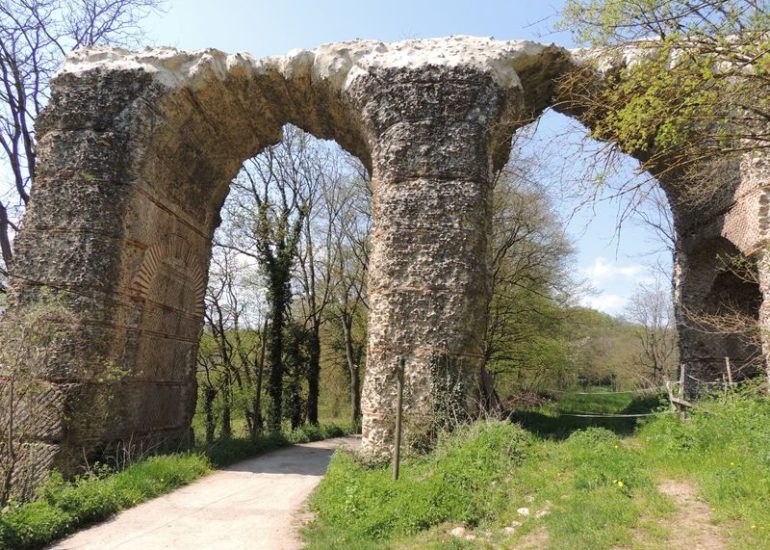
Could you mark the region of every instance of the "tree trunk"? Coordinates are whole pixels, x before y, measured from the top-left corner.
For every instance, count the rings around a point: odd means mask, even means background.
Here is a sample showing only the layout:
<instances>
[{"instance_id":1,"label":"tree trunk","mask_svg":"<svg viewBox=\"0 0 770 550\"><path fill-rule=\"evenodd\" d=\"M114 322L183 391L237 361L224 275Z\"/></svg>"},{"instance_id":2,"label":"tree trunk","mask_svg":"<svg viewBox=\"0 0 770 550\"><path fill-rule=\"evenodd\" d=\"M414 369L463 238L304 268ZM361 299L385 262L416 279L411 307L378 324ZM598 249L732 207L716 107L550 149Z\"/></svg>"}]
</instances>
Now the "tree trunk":
<instances>
[{"instance_id":1,"label":"tree trunk","mask_svg":"<svg viewBox=\"0 0 770 550\"><path fill-rule=\"evenodd\" d=\"M289 416L292 430L297 429L302 423L302 408L300 376L295 373L292 377L290 385L289 406Z\"/></svg>"},{"instance_id":2,"label":"tree trunk","mask_svg":"<svg viewBox=\"0 0 770 550\"><path fill-rule=\"evenodd\" d=\"M283 320L286 290L281 280L279 282L273 282L272 293L270 339L270 370L268 382L268 394L270 402L268 413L268 427L271 432L280 432L281 428L282 414L283 368Z\"/></svg>"},{"instance_id":3,"label":"tree trunk","mask_svg":"<svg viewBox=\"0 0 770 550\"><path fill-rule=\"evenodd\" d=\"M262 415L261 395L267 344L268 324L265 320L261 336L260 356L255 366L256 370L255 375L255 393L253 401L253 419L250 436L254 439L261 434L264 421Z\"/></svg>"},{"instance_id":4,"label":"tree trunk","mask_svg":"<svg viewBox=\"0 0 770 550\"><path fill-rule=\"evenodd\" d=\"M359 432L361 417L361 402L360 379L360 366L356 364L354 358L352 336L352 318L343 313L342 321L345 346L346 358L350 375L351 420L351 426L355 434Z\"/></svg>"},{"instance_id":5,"label":"tree trunk","mask_svg":"<svg viewBox=\"0 0 770 550\"><path fill-rule=\"evenodd\" d=\"M307 405L307 416L309 424L318 425L318 411L320 370L320 353L321 349L320 338L320 322L314 321L309 338L308 390Z\"/></svg>"},{"instance_id":6,"label":"tree trunk","mask_svg":"<svg viewBox=\"0 0 770 550\"><path fill-rule=\"evenodd\" d=\"M213 405L217 392L213 387L206 387L204 390L204 403L205 425L205 440L207 445L211 445L214 441L216 424Z\"/></svg>"},{"instance_id":7,"label":"tree trunk","mask_svg":"<svg viewBox=\"0 0 770 550\"><path fill-rule=\"evenodd\" d=\"M226 439L232 438L232 412L231 391L229 375L225 375L225 382L222 389L223 398L222 425L221 436Z\"/></svg>"},{"instance_id":8,"label":"tree trunk","mask_svg":"<svg viewBox=\"0 0 770 550\"><path fill-rule=\"evenodd\" d=\"M495 375L482 366L480 370L480 384L482 403L481 402L482 412L488 415L496 415L502 408L500 400L495 388Z\"/></svg>"}]
</instances>

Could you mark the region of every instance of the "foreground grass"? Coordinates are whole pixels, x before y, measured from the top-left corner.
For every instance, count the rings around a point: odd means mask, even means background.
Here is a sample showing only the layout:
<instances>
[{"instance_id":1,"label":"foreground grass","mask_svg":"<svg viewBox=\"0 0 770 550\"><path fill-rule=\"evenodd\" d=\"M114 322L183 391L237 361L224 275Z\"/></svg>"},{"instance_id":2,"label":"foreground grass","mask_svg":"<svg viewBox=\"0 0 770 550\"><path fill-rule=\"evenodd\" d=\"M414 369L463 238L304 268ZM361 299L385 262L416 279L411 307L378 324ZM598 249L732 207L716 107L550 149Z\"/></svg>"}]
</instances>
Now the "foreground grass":
<instances>
[{"instance_id":1,"label":"foreground grass","mask_svg":"<svg viewBox=\"0 0 770 550\"><path fill-rule=\"evenodd\" d=\"M152 457L115 474L102 476L95 473L68 483L56 474L41 490L39 499L21 506L12 508L0 514L0 549L15 549L38 548L69 533L84 525L105 519L121 510L131 507L151 498L167 493L204 475L210 471L210 464L206 457L200 454L178 454L174 455Z\"/></svg>"},{"instance_id":2,"label":"foreground grass","mask_svg":"<svg viewBox=\"0 0 770 550\"><path fill-rule=\"evenodd\" d=\"M538 416L528 430L505 422L482 422L452 435L434 454L405 462L400 482L393 482L387 469L366 469L348 454L338 453L310 503L318 519L305 530L311 548L553 548L558 549L665 548L673 532L676 503L658 491L659 482L668 479L687 481L713 510L712 520L723 527L724 538L735 548L770 548L770 403L766 398L734 394L729 400L712 399L685 421L665 415L650 418L634 432L626 426L600 425L605 419L594 419L599 425L581 427L568 418L556 429ZM624 403L612 397L623 410L654 405L655 399ZM554 410L569 407L563 403L537 412L559 423ZM465 537L452 536L449 532L460 525L468 531ZM590 405L580 398L581 409Z\"/></svg>"},{"instance_id":3,"label":"foreground grass","mask_svg":"<svg viewBox=\"0 0 770 550\"><path fill-rule=\"evenodd\" d=\"M150 457L116 473L101 469L67 483L56 473L39 491L39 498L23 505L11 506L0 512L0 550L20 550L40 548L85 526L108 518L118 512L172 491L209 473L213 467L222 467L259 454L291 444L301 443L345 435L345 430L336 426L304 426L291 432L270 435L256 439L236 438L218 441L210 447L192 452Z\"/></svg>"}]
</instances>

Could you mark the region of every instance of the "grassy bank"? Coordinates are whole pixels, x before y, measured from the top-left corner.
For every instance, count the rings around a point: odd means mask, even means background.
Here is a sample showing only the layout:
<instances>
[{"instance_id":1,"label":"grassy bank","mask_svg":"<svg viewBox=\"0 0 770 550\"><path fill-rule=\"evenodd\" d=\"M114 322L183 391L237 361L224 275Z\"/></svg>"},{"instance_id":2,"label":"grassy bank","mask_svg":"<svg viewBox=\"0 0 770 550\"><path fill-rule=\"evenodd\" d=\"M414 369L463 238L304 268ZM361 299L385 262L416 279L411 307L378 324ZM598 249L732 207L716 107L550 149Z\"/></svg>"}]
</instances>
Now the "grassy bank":
<instances>
[{"instance_id":1,"label":"grassy bank","mask_svg":"<svg viewBox=\"0 0 770 550\"><path fill-rule=\"evenodd\" d=\"M318 518L305 532L311 548L552 548L589 549L678 547L672 543L684 519L692 516L675 497L662 490L663 484L681 483L708 505L706 522L723 541L736 548L770 548L770 403L763 397L737 394L705 402L687 421L664 414L637 419L579 418L558 415L579 406L581 411L601 410L604 414L633 410L650 412L659 400L648 397L624 400L614 396L579 398L577 403L566 400L517 415L522 425L500 422L482 422L450 436L433 455L407 460L402 469L402 481L393 482L387 469L368 469L358 464L350 455L338 453L310 503Z\"/></svg>"},{"instance_id":2,"label":"grassy bank","mask_svg":"<svg viewBox=\"0 0 770 550\"><path fill-rule=\"evenodd\" d=\"M185 453L149 457L117 473L102 468L69 482L54 474L48 482L40 488L37 500L21 505L12 505L0 512L0 550L20 550L41 548L54 541L90 524L104 520L118 512L155 497L168 493L209 473L213 468L221 467L288 445L341 436L346 433L345 429L332 425L318 427L304 426L291 432L269 435L255 439L237 438L218 440L212 446Z\"/></svg>"}]
</instances>

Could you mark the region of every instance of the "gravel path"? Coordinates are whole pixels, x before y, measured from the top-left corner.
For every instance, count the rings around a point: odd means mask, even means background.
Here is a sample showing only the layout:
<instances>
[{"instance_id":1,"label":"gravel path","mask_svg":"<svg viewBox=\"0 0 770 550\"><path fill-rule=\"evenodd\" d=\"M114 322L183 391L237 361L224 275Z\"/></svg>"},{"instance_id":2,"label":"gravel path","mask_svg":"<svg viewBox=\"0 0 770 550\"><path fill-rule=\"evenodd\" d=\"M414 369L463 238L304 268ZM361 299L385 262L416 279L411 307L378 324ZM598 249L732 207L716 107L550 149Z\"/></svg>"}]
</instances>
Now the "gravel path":
<instances>
[{"instance_id":1,"label":"gravel path","mask_svg":"<svg viewBox=\"0 0 770 550\"><path fill-rule=\"evenodd\" d=\"M302 548L297 532L298 517L308 496L323 476L336 447L358 445L358 439L349 437L292 446L245 461L214 473L176 491L123 512L111 520L75 534L50 548L62 550L87 549L109 550L204 549L209 550L242 549L289 550Z\"/></svg>"}]
</instances>

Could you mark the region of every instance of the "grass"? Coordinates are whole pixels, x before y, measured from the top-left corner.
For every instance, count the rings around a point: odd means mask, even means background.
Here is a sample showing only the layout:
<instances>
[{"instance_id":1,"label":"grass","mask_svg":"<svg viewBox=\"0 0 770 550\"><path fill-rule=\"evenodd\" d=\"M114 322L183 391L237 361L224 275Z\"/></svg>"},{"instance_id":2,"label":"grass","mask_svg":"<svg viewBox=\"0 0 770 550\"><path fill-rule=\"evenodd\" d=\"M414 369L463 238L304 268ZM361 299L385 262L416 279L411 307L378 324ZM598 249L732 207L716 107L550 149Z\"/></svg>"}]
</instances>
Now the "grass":
<instances>
[{"instance_id":1,"label":"grass","mask_svg":"<svg viewBox=\"0 0 770 550\"><path fill-rule=\"evenodd\" d=\"M320 514L314 535L315 545L326 548L368 548L373 543L397 536L415 534L433 525L455 520L475 526L486 520L496 508L503 505L506 498L505 479L509 472L519 464L531 442L531 437L519 428L509 423L475 424L444 442L433 454L407 462L398 483L394 481L388 468L367 469L356 462L351 454L336 454L319 489L312 498L311 507Z\"/></svg>"},{"instance_id":2,"label":"grass","mask_svg":"<svg viewBox=\"0 0 770 550\"><path fill-rule=\"evenodd\" d=\"M511 418L527 429L545 438L556 439L564 439L576 430L594 427L604 428L621 435L632 435L637 427L638 419L634 417L592 417L570 416L587 412L603 415L619 414L620 415L647 414L661 406L664 401L662 395L652 394L637 396L630 394L616 394L604 392L599 392L589 395L566 395L554 402L533 410L515 410Z\"/></svg>"},{"instance_id":3,"label":"grass","mask_svg":"<svg viewBox=\"0 0 770 550\"><path fill-rule=\"evenodd\" d=\"M658 398L621 399L616 396L581 396L517 415L530 423L482 422L446 438L434 454L407 460L402 467L402 480L394 482L387 468L366 468L347 453L337 453L310 503L318 519L304 530L310 549L343 548L503 548L518 547L597 550L616 548L652 549L666 547L674 529L672 521L678 504L657 490L660 482L667 479L687 481L713 510L712 519L720 526L725 539L735 548L770 548L770 404L766 397L739 393L728 398L709 399L686 421L664 414L643 419L624 419L622 424L607 423L609 419L589 419L597 425L582 425L570 417L558 417L558 411L586 410L650 412L658 405ZM449 530L462 525L476 538L469 540L449 535ZM518 512L527 507L528 516Z\"/></svg>"},{"instance_id":4,"label":"grass","mask_svg":"<svg viewBox=\"0 0 770 550\"><path fill-rule=\"evenodd\" d=\"M70 481L64 481L60 475L54 474L39 490L37 499L28 503L10 506L0 512L0 550L23 550L40 548L85 526L108 518L118 512L172 491L209 473L213 467L222 467L283 446L345 435L346 430L334 425L306 426L285 433L268 435L257 439L235 438L220 440L207 449L200 448L191 452L149 457L117 473L102 468Z\"/></svg>"},{"instance_id":5,"label":"grass","mask_svg":"<svg viewBox=\"0 0 770 550\"><path fill-rule=\"evenodd\" d=\"M131 507L151 498L167 493L210 472L210 464L204 455L192 453L152 457L142 461L120 472L106 475L96 472L66 483L59 475L55 475L40 489L40 498L27 504L9 508L0 515L0 549L19 550L41 547L75 530L81 526L105 519L121 510Z\"/></svg>"}]
</instances>

